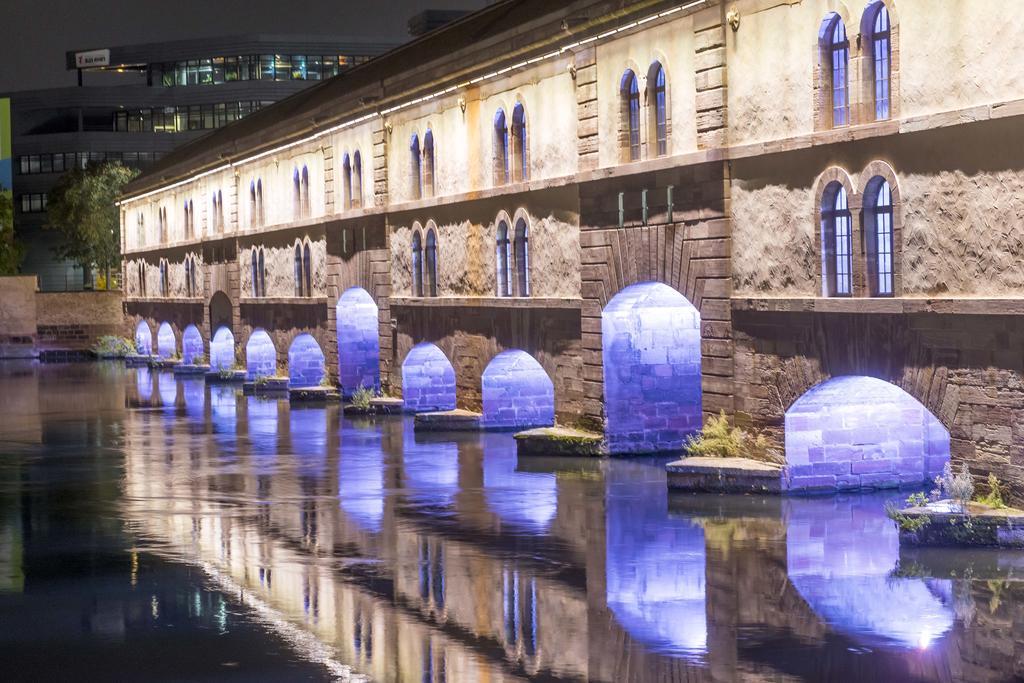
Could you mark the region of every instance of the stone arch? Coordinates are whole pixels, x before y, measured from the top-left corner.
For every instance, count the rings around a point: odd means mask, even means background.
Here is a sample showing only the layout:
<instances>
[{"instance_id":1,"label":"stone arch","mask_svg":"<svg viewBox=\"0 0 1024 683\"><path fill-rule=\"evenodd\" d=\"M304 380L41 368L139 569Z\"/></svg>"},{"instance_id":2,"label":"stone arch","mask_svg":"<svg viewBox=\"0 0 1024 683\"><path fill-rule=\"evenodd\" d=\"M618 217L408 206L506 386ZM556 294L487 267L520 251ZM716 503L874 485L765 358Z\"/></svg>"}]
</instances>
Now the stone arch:
<instances>
[{"instance_id":1,"label":"stone arch","mask_svg":"<svg viewBox=\"0 0 1024 683\"><path fill-rule=\"evenodd\" d=\"M654 452L680 449L688 436L701 427L702 417L700 313L686 297L666 284L654 281L629 285L611 299L602 311L602 346L604 381L605 434L609 449L614 453Z\"/></svg>"},{"instance_id":2,"label":"stone arch","mask_svg":"<svg viewBox=\"0 0 1024 683\"><path fill-rule=\"evenodd\" d=\"M888 488L930 482L950 459L950 433L924 405L898 386L871 376L846 375L831 378L813 387L796 400L785 413L785 485L790 491L877 488Z\"/></svg>"},{"instance_id":3,"label":"stone arch","mask_svg":"<svg viewBox=\"0 0 1024 683\"><path fill-rule=\"evenodd\" d=\"M231 300L225 292L221 291L217 291L211 297L209 305L209 313L210 329L215 331L222 327L226 327L229 330L233 330L233 308Z\"/></svg>"},{"instance_id":4,"label":"stone arch","mask_svg":"<svg viewBox=\"0 0 1024 683\"><path fill-rule=\"evenodd\" d=\"M308 333L301 333L295 337L289 348L288 354L289 370L289 386L294 387L314 387L320 385L325 376L325 357L320 346L314 337Z\"/></svg>"},{"instance_id":5,"label":"stone arch","mask_svg":"<svg viewBox=\"0 0 1024 683\"><path fill-rule=\"evenodd\" d=\"M272 338L263 328L258 328L250 334L246 344L246 365L247 379L252 380L262 377L269 377L276 375L277 361L277 354Z\"/></svg>"},{"instance_id":6,"label":"stone arch","mask_svg":"<svg viewBox=\"0 0 1024 683\"><path fill-rule=\"evenodd\" d=\"M230 329L225 326L221 326L216 331L210 343L210 366L212 370L217 371L229 370L233 368L235 363L235 343L234 336Z\"/></svg>"},{"instance_id":7,"label":"stone arch","mask_svg":"<svg viewBox=\"0 0 1024 683\"><path fill-rule=\"evenodd\" d=\"M361 287L353 287L346 290L339 298L336 309L339 382L343 396L348 396L361 387L376 391L380 383L380 361L379 310L371 294Z\"/></svg>"},{"instance_id":8,"label":"stone arch","mask_svg":"<svg viewBox=\"0 0 1024 683\"><path fill-rule=\"evenodd\" d=\"M153 337L151 329L147 321L144 319L137 324L135 332L135 340L136 352L140 355L152 355L153 349Z\"/></svg>"},{"instance_id":9,"label":"stone arch","mask_svg":"<svg viewBox=\"0 0 1024 683\"><path fill-rule=\"evenodd\" d=\"M823 211L827 198L832 196L833 187L842 187L846 193L848 209L851 217L860 215L862 198L848 173L840 167L830 167L818 176L814 184L814 208L813 225L817 226L815 233L815 248L819 257L816 261L817 271L817 287L822 296L828 296L828 272L826 244L824 238ZM859 259L851 258L853 266L851 276L851 295L862 290L864 274ZM851 218L850 224L851 236L851 245L860 245L860 222Z\"/></svg>"},{"instance_id":10,"label":"stone arch","mask_svg":"<svg viewBox=\"0 0 1024 683\"><path fill-rule=\"evenodd\" d=\"M504 351L495 356L486 367L481 377L482 403L483 407L481 425L490 429L519 429L533 427L552 426L554 422L554 387L552 381L538 361L526 352L514 349Z\"/></svg>"},{"instance_id":11,"label":"stone arch","mask_svg":"<svg viewBox=\"0 0 1024 683\"><path fill-rule=\"evenodd\" d=\"M173 328L169 322L164 321L159 325L157 336L157 354L160 358L165 360L170 358L177 353L177 339Z\"/></svg>"},{"instance_id":12,"label":"stone arch","mask_svg":"<svg viewBox=\"0 0 1024 683\"><path fill-rule=\"evenodd\" d=\"M182 337L182 355L184 364L191 365L198 356L204 355L205 351L203 338L198 328L195 324L191 324L186 327Z\"/></svg>"},{"instance_id":13,"label":"stone arch","mask_svg":"<svg viewBox=\"0 0 1024 683\"><path fill-rule=\"evenodd\" d=\"M406 411L417 412L426 412L456 409L456 380L454 368L442 350L434 344L424 342L413 347L406 356L402 365L402 379L404 406Z\"/></svg>"}]
</instances>

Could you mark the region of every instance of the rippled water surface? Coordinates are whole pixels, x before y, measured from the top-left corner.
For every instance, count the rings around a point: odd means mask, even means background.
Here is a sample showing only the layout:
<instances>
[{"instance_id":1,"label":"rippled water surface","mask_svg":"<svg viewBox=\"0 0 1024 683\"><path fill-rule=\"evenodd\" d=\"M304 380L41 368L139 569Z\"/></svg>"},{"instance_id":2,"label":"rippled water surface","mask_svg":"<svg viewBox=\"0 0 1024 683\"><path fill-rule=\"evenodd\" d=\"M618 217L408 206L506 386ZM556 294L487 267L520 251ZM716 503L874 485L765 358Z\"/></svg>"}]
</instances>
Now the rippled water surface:
<instances>
[{"instance_id":1,"label":"rippled water surface","mask_svg":"<svg viewBox=\"0 0 1024 683\"><path fill-rule=\"evenodd\" d=\"M777 498L667 495L662 460L519 459L507 433L415 435L409 418L348 419L335 406L296 408L283 401L243 396L236 388L109 364L52 365L0 364L0 680L325 680L351 678L425 683L528 680L660 681L805 680L854 681L1004 681L1024 673L1024 583L1024 557L1018 553L932 551L900 554L895 529L882 512L885 500L907 495Z\"/></svg>"}]
</instances>

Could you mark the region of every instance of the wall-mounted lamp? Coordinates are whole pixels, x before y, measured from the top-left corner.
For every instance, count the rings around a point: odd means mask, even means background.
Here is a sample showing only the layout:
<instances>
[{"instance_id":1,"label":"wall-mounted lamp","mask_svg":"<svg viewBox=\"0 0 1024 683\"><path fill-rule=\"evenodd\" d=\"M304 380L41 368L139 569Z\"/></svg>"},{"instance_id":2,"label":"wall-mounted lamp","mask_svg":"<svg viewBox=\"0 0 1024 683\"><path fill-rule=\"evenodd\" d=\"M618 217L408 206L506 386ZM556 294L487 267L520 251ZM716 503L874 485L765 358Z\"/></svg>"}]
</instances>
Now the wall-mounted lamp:
<instances>
[{"instance_id":1,"label":"wall-mounted lamp","mask_svg":"<svg viewBox=\"0 0 1024 683\"><path fill-rule=\"evenodd\" d=\"M737 32L740 25L741 18L738 9L734 6L726 13L726 20L733 32Z\"/></svg>"},{"instance_id":2,"label":"wall-mounted lamp","mask_svg":"<svg viewBox=\"0 0 1024 683\"><path fill-rule=\"evenodd\" d=\"M576 80L577 74L577 69L574 63L569 63L567 66L567 70L571 76L572 80Z\"/></svg>"},{"instance_id":3,"label":"wall-mounted lamp","mask_svg":"<svg viewBox=\"0 0 1024 683\"><path fill-rule=\"evenodd\" d=\"M460 109L463 114L466 112L467 104L466 100L463 96L458 99L458 105Z\"/></svg>"},{"instance_id":4,"label":"wall-mounted lamp","mask_svg":"<svg viewBox=\"0 0 1024 683\"><path fill-rule=\"evenodd\" d=\"M393 123L389 120L384 122L384 128L389 136L392 134L393 130Z\"/></svg>"}]
</instances>

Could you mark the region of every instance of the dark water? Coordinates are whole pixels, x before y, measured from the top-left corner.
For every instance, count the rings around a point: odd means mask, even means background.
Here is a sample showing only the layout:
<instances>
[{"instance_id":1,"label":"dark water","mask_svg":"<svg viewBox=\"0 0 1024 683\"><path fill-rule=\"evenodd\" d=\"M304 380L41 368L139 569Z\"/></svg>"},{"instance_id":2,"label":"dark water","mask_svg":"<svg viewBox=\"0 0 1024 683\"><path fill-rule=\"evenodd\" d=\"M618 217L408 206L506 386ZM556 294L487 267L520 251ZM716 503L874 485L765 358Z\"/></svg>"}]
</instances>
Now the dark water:
<instances>
[{"instance_id":1,"label":"dark water","mask_svg":"<svg viewBox=\"0 0 1024 683\"><path fill-rule=\"evenodd\" d=\"M2 365L0 378L0 680L288 680L353 678L424 683L526 680L669 681L1003 681L1024 670L1024 556L1015 553L934 551L900 555L895 529L882 512L887 495L807 498L668 496L660 460L517 459L509 434L414 436L410 419L396 418L349 420L336 407L290 408L287 403L242 396L232 388L105 364L58 366Z\"/></svg>"}]
</instances>

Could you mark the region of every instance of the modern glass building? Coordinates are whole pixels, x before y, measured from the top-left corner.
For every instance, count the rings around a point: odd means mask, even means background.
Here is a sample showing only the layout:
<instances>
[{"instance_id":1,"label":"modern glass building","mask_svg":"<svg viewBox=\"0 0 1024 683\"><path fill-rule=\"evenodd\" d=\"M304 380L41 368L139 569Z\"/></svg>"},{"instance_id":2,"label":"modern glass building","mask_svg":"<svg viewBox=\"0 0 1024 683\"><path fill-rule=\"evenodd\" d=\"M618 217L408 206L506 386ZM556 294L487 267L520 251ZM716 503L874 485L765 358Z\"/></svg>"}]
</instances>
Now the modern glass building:
<instances>
[{"instance_id":1,"label":"modern glass building","mask_svg":"<svg viewBox=\"0 0 1024 683\"><path fill-rule=\"evenodd\" d=\"M328 79L389 49L392 44L335 36L308 36L253 35L178 41L67 52L66 68L78 72L78 86L11 93L15 230L28 249L21 271L39 276L39 288L45 291L75 290L95 285L92 275L53 256L56 234L45 230L48 194L64 171L105 160L116 160L142 169L172 149L324 79Z\"/></svg>"}]
</instances>

